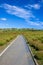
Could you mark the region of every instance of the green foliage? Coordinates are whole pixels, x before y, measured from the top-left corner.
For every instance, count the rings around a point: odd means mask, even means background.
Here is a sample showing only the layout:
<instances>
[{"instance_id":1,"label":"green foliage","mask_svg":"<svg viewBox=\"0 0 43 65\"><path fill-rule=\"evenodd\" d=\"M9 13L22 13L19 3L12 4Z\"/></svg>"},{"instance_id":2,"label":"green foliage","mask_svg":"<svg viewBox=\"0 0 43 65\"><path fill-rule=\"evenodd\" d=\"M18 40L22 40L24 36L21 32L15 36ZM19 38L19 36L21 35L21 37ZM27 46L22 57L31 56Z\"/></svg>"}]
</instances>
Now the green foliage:
<instances>
[{"instance_id":1,"label":"green foliage","mask_svg":"<svg viewBox=\"0 0 43 65\"><path fill-rule=\"evenodd\" d=\"M6 42L8 42L17 36L17 35L16 31L18 30L14 30L14 31L11 29L3 29L5 30L1 30L0 33L0 46L2 46L6 44L8 43Z\"/></svg>"},{"instance_id":2,"label":"green foliage","mask_svg":"<svg viewBox=\"0 0 43 65\"><path fill-rule=\"evenodd\" d=\"M34 56L38 62L40 64L38 65L43 65L43 30L39 30L29 29L17 29L11 28L13 29L0 29L0 48L2 48L5 44L6 46L8 42L13 39L18 35L22 35L20 34L24 35L24 36L27 40L27 44L29 44L31 48L34 55Z\"/></svg>"},{"instance_id":3,"label":"green foliage","mask_svg":"<svg viewBox=\"0 0 43 65\"><path fill-rule=\"evenodd\" d=\"M35 58L38 60L43 60L43 51L39 51L35 53Z\"/></svg>"}]
</instances>

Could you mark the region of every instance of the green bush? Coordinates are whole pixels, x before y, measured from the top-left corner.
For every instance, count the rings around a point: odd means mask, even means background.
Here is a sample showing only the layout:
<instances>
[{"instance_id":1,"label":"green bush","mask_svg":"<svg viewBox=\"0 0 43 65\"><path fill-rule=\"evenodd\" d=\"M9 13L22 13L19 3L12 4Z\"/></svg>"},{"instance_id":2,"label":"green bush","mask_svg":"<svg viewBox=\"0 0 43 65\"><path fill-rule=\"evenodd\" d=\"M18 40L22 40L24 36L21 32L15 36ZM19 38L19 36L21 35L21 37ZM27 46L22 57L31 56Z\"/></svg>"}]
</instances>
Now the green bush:
<instances>
[{"instance_id":1,"label":"green bush","mask_svg":"<svg viewBox=\"0 0 43 65\"><path fill-rule=\"evenodd\" d=\"M2 46L6 44L4 42L0 42L0 46Z\"/></svg>"},{"instance_id":2,"label":"green bush","mask_svg":"<svg viewBox=\"0 0 43 65\"><path fill-rule=\"evenodd\" d=\"M43 51L40 51L36 52L34 57L38 60L43 60Z\"/></svg>"}]
</instances>

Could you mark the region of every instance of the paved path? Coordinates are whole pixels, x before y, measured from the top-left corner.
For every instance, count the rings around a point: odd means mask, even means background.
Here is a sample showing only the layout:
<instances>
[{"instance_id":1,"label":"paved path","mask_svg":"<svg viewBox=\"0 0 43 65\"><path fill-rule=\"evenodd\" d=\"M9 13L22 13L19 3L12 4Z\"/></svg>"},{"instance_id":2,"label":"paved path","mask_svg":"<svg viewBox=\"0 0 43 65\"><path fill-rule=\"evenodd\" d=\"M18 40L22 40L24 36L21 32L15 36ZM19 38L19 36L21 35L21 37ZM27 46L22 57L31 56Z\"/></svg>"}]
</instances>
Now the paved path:
<instances>
[{"instance_id":1,"label":"paved path","mask_svg":"<svg viewBox=\"0 0 43 65\"><path fill-rule=\"evenodd\" d=\"M9 48L0 56L0 65L35 65L33 61L29 50L28 49L27 44L26 46L26 42L23 37L24 36L18 36L15 41L13 41Z\"/></svg>"}]
</instances>

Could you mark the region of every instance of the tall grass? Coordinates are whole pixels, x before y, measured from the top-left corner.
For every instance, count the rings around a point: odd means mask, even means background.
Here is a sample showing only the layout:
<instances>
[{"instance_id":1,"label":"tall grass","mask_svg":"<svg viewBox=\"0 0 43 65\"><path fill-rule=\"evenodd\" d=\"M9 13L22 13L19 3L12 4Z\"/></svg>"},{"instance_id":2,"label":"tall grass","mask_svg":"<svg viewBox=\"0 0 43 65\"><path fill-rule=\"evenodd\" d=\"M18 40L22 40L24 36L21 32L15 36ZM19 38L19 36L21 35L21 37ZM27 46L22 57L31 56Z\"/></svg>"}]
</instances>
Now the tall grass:
<instances>
[{"instance_id":1,"label":"tall grass","mask_svg":"<svg viewBox=\"0 0 43 65\"><path fill-rule=\"evenodd\" d=\"M0 51L3 47L4 49L5 44L6 46L8 42L13 39L18 35L20 34L24 35L25 39L26 37L27 43L28 44L29 44L31 48L34 55L34 56L38 62L40 64L38 65L43 65L43 30L36 30L24 29L3 29L5 30L0 30Z\"/></svg>"}]
</instances>

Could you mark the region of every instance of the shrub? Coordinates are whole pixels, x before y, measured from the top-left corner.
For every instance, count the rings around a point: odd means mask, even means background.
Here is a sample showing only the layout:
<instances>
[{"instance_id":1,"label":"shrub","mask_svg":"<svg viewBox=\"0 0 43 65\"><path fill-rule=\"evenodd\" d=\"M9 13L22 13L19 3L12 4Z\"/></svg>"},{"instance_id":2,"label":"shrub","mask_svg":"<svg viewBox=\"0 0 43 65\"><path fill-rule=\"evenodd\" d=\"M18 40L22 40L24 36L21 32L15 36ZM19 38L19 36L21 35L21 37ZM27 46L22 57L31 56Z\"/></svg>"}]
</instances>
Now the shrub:
<instances>
[{"instance_id":1,"label":"shrub","mask_svg":"<svg viewBox=\"0 0 43 65\"><path fill-rule=\"evenodd\" d=\"M5 43L4 42L0 42L0 46L3 46Z\"/></svg>"}]
</instances>

